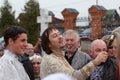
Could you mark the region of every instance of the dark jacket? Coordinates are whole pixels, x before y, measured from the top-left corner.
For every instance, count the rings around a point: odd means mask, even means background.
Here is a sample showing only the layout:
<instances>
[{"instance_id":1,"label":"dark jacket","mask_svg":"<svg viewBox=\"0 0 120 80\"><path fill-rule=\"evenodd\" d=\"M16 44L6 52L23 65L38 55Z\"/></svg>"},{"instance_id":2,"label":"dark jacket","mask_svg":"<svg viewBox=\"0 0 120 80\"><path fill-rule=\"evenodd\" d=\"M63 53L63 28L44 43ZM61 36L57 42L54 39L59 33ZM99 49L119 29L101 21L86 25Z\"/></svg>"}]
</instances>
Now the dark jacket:
<instances>
[{"instance_id":1,"label":"dark jacket","mask_svg":"<svg viewBox=\"0 0 120 80\"><path fill-rule=\"evenodd\" d=\"M84 66L90 61L91 61L91 58L88 54L81 51L79 51L77 50L74 54L71 60L71 63L68 63L76 70L78 70ZM67 60L69 62L67 58L67 51L65 54L65 57Z\"/></svg>"},{"instance_id":2,"label":"dark jacket","mask_svg":"<svg viewBox=\"0 0 120 80\"><path fill-rule=\"evenodd\" d=\"M102 67L101 71L100 68L99 68L99 70L97 70L98 68L96 68L97 71L96 72L94 71L87 80L118 80L118 65L117 64L118 64L118 62L117 59L114 57L113 58L108 58L107 61L105 63L103 63L97 67ZM96 76L94 74L99 74L100 77ZM93 74L94 76L91 75ZM92 77L92 79L91 78ZM100 71L99 70L100 70ZM100 75L101 75L101 76ZM93 78L94 77L94 78Z\"/></svg>"},{"instance_id":3,"label":"dark jacket","mask_svg":"<svg viewBox=\"0 0 120 80\"><path fill-rule=\"evenodd\" d=\"M24 68L28 75L30 79L30 80L34 80L34 73L33 66L31 62L28 57L30 57L26 54L22 55L24 56L19 56L19 61L23 64Z\"/></svg>"}]
</instances>

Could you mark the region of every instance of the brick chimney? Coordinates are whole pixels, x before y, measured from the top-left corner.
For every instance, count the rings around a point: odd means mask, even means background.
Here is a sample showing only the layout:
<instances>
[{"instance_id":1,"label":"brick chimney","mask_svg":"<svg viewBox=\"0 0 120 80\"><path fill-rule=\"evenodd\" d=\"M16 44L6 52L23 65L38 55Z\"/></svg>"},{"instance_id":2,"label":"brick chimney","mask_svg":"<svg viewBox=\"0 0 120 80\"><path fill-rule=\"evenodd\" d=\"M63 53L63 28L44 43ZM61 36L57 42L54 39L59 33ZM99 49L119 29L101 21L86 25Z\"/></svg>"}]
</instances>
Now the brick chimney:
<instances>
[{"instance_id":1,"label":"brick chimney","mask_svg":"<svg viewBox=\"0 0 120 80\"><path fill-rule=\"evenodd\" d=\"M79 13L76 9L69 8L65 8L62 12L62 14L64 18L64 22L63 26L64 24L64 29L65 31L69 29L74 29L76 25L76 20Z\"/></svg>"},{"instance_id":2,"label":"brick chimney","mask_svg":"<svg viewBox=\"0 0 120 80\"><path fill-rule=\"evenodd\" d=\"M89 12L91 16L92 20L92 24L91 22L92 26L91 39L93 40L99 38L103 36L104 32L104 26L103 19L106 14L107 10L102 6L97 5L93 5L90 9L89 7Z\"/></svg>"}]
</instances>

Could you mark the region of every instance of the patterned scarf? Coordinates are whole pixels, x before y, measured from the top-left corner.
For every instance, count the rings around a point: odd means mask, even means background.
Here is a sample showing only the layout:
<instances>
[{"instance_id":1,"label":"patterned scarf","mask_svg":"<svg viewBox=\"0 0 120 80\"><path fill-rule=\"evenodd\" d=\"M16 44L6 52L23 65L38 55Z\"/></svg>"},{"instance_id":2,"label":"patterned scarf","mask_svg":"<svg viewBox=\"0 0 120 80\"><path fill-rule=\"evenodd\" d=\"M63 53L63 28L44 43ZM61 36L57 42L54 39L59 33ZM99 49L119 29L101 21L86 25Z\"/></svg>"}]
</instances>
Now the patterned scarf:
<instances>
[{"instance_id":1,"label":"patterned scarf","mask_svg":"<svg viewBox=\"0 0 120 80\"><path fill-rule=\"evenodd\" d=\"M103 69L103 65L99 65L101 66L98 66L90 76L90 80L102 80Z\"/></svg>"}]
</instances>

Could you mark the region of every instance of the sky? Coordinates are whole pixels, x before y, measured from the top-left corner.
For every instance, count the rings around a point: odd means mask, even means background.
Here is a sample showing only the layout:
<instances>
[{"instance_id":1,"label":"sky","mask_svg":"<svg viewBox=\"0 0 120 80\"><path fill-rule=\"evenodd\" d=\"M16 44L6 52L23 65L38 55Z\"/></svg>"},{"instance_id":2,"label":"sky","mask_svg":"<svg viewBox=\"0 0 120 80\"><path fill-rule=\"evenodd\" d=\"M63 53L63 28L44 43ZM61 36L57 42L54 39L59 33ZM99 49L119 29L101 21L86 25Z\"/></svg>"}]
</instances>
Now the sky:
<instances>
[{"instance_id":1,"label":"sky","mask_svg":"<svg viewBox=\"0 0 120 80\"><path fill-rule=\"evenodd\" d=\"M39 4L40 4L40 8L45 9L51 11L55 14L56 17L63 19L62 15L61 14L62 11L66 8L72 8L76 9L79 13L78 17L87 17L89 13L88 14L88 10L92 5L96 5L96 0L38 0ZM107 9L116 9L119 14L120 14L120 9L119 11L120 4L120 0L98 0L98 5L102 6ZM19 13L23 12L25 3L29 0L8 0L10 3L13 9L14 10L16 11L15 15L16 17L20 14ZM5 0L0 0L0 7L3 5L4 1Z\"/></svg>"}]
</instances>

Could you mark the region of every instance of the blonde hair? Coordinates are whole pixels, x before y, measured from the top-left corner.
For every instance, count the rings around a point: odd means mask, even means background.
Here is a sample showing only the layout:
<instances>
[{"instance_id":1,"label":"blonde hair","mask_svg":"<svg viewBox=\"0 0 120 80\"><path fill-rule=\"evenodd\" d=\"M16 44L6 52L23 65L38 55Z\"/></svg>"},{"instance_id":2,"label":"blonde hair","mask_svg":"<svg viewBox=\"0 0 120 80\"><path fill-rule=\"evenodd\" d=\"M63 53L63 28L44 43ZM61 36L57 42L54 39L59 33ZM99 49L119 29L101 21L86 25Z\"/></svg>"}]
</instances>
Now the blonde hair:
<instances>
[{"instance_id":1,"label":"blonde hair","mask_svg":"<svg viewBox=\"0 0 120 80\"><path fill-rule=\"evenodd\" d=\"M40 55L33 54L35 55L32 56L28 58L32 61L33 61L33 60L41 62L42 58Z\"/></svg>"},{"instance_id":2,"label":"blonde hair","mask_svg":"<svg viewBox=\"0 0 120 80\"><path fill-rule=\"evenodd\" d=\"M119 43L120 39L120 26L118 27L112 31L112 34L115 35L116 42L117 46L116 53L118 58L120 59L120 41Z\"/></svg>"},{"instance_id":3,"label":"blonde hair","mask_svg":"<svg viewBox=\"0 0 120 80\"><path fill-rule=\"evenodd\" d=\"M109 41L111 35L106 35L101 38L107 45Z\"/></svg>"}]
</instances>

